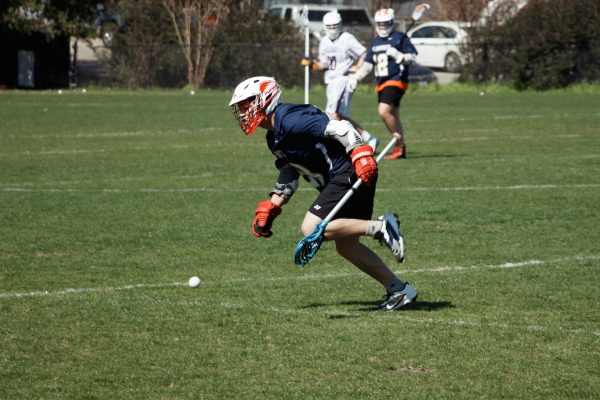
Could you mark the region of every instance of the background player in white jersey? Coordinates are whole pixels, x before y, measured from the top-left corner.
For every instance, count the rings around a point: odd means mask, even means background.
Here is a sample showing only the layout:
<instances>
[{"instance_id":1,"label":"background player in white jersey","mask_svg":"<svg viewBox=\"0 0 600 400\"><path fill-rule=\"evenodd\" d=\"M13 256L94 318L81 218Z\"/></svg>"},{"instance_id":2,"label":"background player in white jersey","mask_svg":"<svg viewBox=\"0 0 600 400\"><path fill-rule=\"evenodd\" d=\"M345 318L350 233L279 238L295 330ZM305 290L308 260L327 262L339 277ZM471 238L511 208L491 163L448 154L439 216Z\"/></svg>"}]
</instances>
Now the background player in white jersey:
<instances>
[{"instance_id":1,"label":"background player in white jersey","mask_svg":"<svg viewBox=\"0 0 600 400\"><path fill-rule=\"evenodd\" d=\"M364 61L360 69L349 80L348 89L351 91L355 90L357 83L373 70L377 81L376 91L378 92L378 113L392 136L396 132L400 134L402 138L400 143L386 159L406 158L406 146L404 140L404 133L399 114L400 102L408 87L408 75L409 65L414 63L417 52L409 38L403 33L394 30L394 9L380 9L375 15L377 36L371 42Z\"/></svg>"},{"instance_id":2,"label":"background player in white jersey","mask_svg":"<svg viewBox=\"0 0 600 400\"><path fill-rule=\"evenodd\" d=\"M347 89L348 83L348 76L353 66L360 67L366 54L366 49L350 32L342 32L342 20L340 15L336 10L324 14L323 23L326 34L321 40L319 46L318 60L303 59L301 64L305 66L309 65L313 71L325 70L324 77L327 98L326 113L332 120L348 120L361 135L365 141L375 150L379 140L372 136L355 121L350 118L350 111L352 92Z\"/></svg>"}]
</instances>

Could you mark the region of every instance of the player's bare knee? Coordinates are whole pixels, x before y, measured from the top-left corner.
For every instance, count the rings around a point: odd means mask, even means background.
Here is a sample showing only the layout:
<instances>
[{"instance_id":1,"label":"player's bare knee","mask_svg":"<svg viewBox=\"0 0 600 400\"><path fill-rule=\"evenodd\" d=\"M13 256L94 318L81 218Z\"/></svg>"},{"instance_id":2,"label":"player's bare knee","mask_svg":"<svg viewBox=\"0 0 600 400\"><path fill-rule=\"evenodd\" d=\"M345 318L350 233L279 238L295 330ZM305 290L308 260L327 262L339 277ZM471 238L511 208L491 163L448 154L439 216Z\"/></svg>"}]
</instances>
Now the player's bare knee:
<instances>
[{"instance_id":1,"label":"player's bare knee","mask_svg":"<svg viewBox=\"0 0 600 400\"><path fill-rule=\"evenodd\" d=\"M312 231L312 227L311 229L308 225L303 224L301 227L301 231L304 236L305 236L309 235ZM314 229L314 226L313 227Z\"/></svg>"},{"instance_id":2,"label":"player's bare knee","mask_svg":"<svg viewBox=\"0 0 600 400\"><path fill-rule=\"evenodd\" d=\"M311 214L307 214L301 225L301 230L303 235L306 236L310 234L313 231L317 224L321 222L321 219Z\"/></svg>"}]
</instances>

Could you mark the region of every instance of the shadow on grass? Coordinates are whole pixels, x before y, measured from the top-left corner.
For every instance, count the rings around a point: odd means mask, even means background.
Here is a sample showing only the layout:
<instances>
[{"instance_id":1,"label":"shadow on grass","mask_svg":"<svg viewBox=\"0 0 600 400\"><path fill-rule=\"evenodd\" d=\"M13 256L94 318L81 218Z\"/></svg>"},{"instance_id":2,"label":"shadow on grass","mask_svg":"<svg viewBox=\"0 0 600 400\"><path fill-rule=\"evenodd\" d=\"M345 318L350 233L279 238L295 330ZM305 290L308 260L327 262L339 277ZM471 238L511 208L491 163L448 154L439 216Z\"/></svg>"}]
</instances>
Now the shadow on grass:
<instances>
[{"instance_id":1,"label":"shadow on grass","mask_svg":"<svg viewBox=\"0 0 600 400\"><path fill-rule=\"evenodd\" d=\"M377 312L380 301L343 301L345 302L327 304L323 303L314 303L301 307L306 309L311 308L316 308L338 306L360 306L358 309L346 312L334 313L328 316L330 319L357 318L364 315L355 312L366 313ZM445 301L439 301L431 302L418 300L417 302L407 307L402 308L401 312L411 312L424 311L429 312L447 308L454 308L454 306L451 302Z\"/></svg>"}]
</instances>

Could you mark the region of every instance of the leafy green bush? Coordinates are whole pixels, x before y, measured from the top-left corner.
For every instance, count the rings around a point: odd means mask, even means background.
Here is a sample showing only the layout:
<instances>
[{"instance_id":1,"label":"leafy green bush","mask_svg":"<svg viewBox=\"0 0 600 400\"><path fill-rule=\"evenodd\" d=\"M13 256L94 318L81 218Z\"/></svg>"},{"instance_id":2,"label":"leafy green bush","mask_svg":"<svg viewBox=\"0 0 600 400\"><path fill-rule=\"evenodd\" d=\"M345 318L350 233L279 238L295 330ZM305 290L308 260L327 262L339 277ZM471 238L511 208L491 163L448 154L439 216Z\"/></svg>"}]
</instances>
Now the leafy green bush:
<instances>
[{"instance_id":1,"label":"leafy green bush","mask_svg":"<svg viewBox=\"0 0 600 400\"><path fill-rule=\"evenodd\" d=\"M225 23L221 25L215 43L215 50L206 74L205 86L212 87L231 88L240 81L250 76L261 75L275 76L285 86L299 86L303 84L304 74L299 62L304 50L304 37L298 28L270 14L256 13L259 1L253 0L243 6L233 7ZM124 28L117 34L106 59L110 72L110 83L129 88L174 87L182 87L187 84L186 77L185 62L174 34L172 23L161 4L155 0L123 1L118 8L125 22Z\"/></svg>"},{"instance_id":2,"label":"leafy green bush","mask_svg":"<svg viewBox=\"0 0 600 400\"><path fill-rule=\"evenodd\" d=\"M115 36L106 59L109 70L110 83L129 88L172 87L177 87L186 85L185 63L175 40L172 24L168 15L157 1L153 0L123 1L118 9L125 22L123 27Z\"/></svg>"},{"instance_id":3,"label":"leafy green bush","mask_svg":"<svg viewBox=\"0 0 600 400\"><path fill-rule=\"evenodd\" d=\"M207 72L206 82L208 86L217 87L231 87L236 83L248 77L260 75L273 76L281 83L287 86L299 86L303 84L303 70L299 63L304 51L304 38L299 29L275 16L268 14L258 14L254 9L233 11L229 18L232 23L226 25L217 42L218 46Z\"/></svg>"},{"instance_id":4,"label":"leafy green bush","mask_svg":"<svg viewBox=\"0 0 600 400\"><path fill-rule=\"evenodd\" d=\"M581 82L596 82L600 79L600 3L596 0L531 0L518 14L502 23L490 24L472 30L467 54L470 61L465 68L464 75L467 79L479 82L492 82L509 83L520 89L532 88L541 90L562 87Z\"/></svg>"}]
</instances>

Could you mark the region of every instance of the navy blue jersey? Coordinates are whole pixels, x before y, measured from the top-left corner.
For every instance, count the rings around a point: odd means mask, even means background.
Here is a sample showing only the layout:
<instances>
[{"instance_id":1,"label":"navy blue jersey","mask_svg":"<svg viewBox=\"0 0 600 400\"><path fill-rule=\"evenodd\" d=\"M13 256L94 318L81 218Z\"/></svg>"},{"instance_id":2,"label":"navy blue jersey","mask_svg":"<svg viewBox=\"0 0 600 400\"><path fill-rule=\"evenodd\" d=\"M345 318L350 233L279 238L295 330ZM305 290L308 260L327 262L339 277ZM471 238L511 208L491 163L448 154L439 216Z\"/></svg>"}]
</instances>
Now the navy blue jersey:
<instances>
[{"instance_id":1,"label":"navy blue jersey","mask_svg":"<svg viewBox=\"0 0 600 400\"><path fill-rule=\"evenodd\" d=\"M313 186L320 190L336 175L343 172L352 171L350 159L341 143L324 135L327 126L330 121L329 117L322 111L312 105L296 104L279 104L274 111L274 129L267 132L266 136L268 147L277 158L275 165L278 169L288 164L294 168Z\"/></svg>"},{"instance_id":2,"label":"navy blue jersey","mask_svg":"<svg viewBox=\"0 0 600 400\"><path fill-rule=\"evenodd\" d=\"M394 31L386 38L377 37L373 38L368 49L365 61L373 64L373 69L377 82L377 87L390 80L403 82L404 84L408 84L408 67L401 64L397 64L393 58L387 56L386 51L390 46L395 48L402 53L409 53L416 54L417 52L409 37L400 32Z\"/></svg>"}]
</instances>

